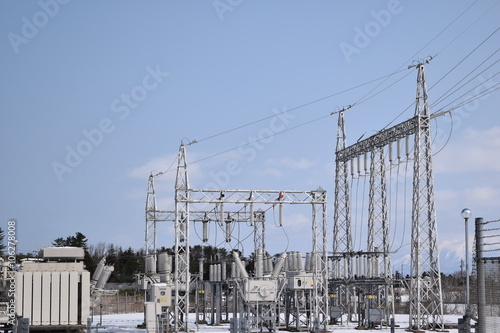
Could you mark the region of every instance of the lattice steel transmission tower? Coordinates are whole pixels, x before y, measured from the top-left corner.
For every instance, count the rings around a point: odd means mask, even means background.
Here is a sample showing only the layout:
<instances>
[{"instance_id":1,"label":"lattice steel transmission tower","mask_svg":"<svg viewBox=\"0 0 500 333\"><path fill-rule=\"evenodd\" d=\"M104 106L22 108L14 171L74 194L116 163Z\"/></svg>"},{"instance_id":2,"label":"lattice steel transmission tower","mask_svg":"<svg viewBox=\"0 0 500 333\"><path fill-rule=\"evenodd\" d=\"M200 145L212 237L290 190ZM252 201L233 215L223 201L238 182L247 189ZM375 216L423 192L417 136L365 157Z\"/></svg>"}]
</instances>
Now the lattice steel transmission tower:
<instances>
[{"instance_id":1,"label":"lattice steel transmission tower","mask_svg":"<svg viewBox=\"0 0 500 333\"><path fill-rule=\"evenodd\" d=\"M351 212L350 193L348 177L348 160L343 160L336 158L335 185L333 241L332 277L332 282L329 287L331 294L337 296L331 301L332 310L336 308L348 313L348 320L351 316L351 314L355 309L354 299L355 295L354 288L350 286L350 282L354 277L352 264L353 248L351 229ZM339 112L336 150L336 154L346 148L346 135L345 128L344 111Z\"/></svg>"},{"instance_id":2,"label":"lattice steel transmission tower","mask_svg":"<svg viewBox=\"0 0 500 333\"><path fill-rule=\"evenodd\" d=\"M157 210L155 189L154 186L154 177L151 173L148 180L148 187L147 192L145 216L146 220L145 245L146 256L151 255L156 259L156 240L157 242L156 234Z\"/></svg>"},{"instance_id":3,"label":"lattice steel transmission tower","mask_svg":"<svg viewBox=\"0 0 500 333\"><path fill-rule=\"evenodd\" d=\"M430 328L434 329L443 328L443 315L442 294L438 247L433 175L430 124L431 116L428 104L424 63L417 65L418 71L415 115L417 123L417 129L414 136L414 163L412 213L412 220L410 282L410 328L416 330Z\"/></svg>"},{"instance_id":4,"label":"lattice steel transmission tower","mask_svg":"<svg viewBox=\"0 0 500 333\"><path fill-rule=\"evenodd\" d=\"M175 186L175 270L174 274L175 292L175 302L174 313L175 319L174 326L175 332L183 331L188 332L188 328L189 298L189 284L190 280L189 263L189 190L188 173L185 146L181 144L178 154L178 162Z\"/></svg>"},{"instance_id":5,"label":"lattice steel transmission tower","mask_svg":"<svg viewBox=\"0 0 500 333\"><path fill-rule=\"evenodd\" d=\"M389 155L391 155L391 145L397 141L398 153L398 161L400 157L400 141L405 139L407 143L406 157L409 158L409 136L414 135L412 218L410 284L410 329L415 330L443 328L443 312L440 271L437 242L437 233L432 162L430 120L449 111L431 114L428 105L425 79L424 62L416 65L418 71L417 80L416 108L414 117L392 127L385 129L370 137L348 147L345 146L345 134L343 114L339 116L339 134L337 142L336 164L335 210L334 257L344 252L348 257L350 237L349 190L347 175L347 164L355 159L359 160L362 155L371 154L368 253L383 254L383 263L376 263L383 274L377 274L386 279L389 287L391 271L389 239L389 223L387 207L387 193L385 181L385 164L384 147L389 145ZM344 272L345 279L353 278L348 272Z\"/></svg>"},{"instance_id":6,"label":"lattice steel transmission tower","mask_svg":"<svg viewBox=\"0 0 500 333\"><path fill-rule=\"evenodd\" d=\"M350 195L348 176L348 160L341 160L337 158L336 163L335 188L334 215L333 246L333 253L337 258L335 267L339 270L336 274L345 278L352 278L353 274L349 255L342 261L341 255L348 253L352 253L353 249L351 230ZM339 112L336 152L341 151L346 148L346 136L345 129L344 112Z\"/></svg>"}]
</instances>

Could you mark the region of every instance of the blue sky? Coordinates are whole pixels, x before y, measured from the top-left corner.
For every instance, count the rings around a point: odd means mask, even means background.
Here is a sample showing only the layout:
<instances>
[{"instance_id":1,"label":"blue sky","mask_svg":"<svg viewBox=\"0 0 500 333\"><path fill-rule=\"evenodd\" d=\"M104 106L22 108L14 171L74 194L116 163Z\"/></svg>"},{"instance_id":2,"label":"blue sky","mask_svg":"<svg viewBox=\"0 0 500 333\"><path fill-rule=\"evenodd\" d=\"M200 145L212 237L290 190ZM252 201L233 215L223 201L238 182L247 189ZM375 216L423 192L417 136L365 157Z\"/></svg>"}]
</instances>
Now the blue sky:
<instances>
[{"instance_id":1,"label":"blue sky","mask_svg":"<svg viewBox=\"0 0 500 333\"><path fill-rule=\"evenodd\" d=\"M18 220L19 252L29 252L48 246L56 237L65 237L79 231L87 235L90 243L104 242L137 248L144 247L144 209L148 176L152 170L165 171L173 164L180 142L200 141L187 147L191 187L202 188L216 184L229 189L313 190L320 186L328 191L330 229L333 223L334 154L338 116L328 114L347 105L358 103L346 113L348 144L377 132L402 113L393 124L412 117L416 86L416 71L405 69L415 61L436 56L425 68L431 105L470 72L473 79L453 95L432 106L431 111L450 108L498 84L498 19L500 12L498 1L257 1L235 0L195 1L95 1L38 0L0 2L0 87L1 183L0 222L6 226L9 219ZM439 243L449 270L457 269L464 249L461 209L467 207L487 220L500 218L500 134L499 95L498 90L463 106L433 122L435 182ZM268 248L272 253L287 250L308 251L311 245L309 210L286 208L284 228L276 228L269 210ZM391 183L393 220L392 233L402 245L396 256L402 258L410 251L402 232L410 234L404 208L410 198L401 190L410 180ZM169 172L156 180L159 209L172 209L174 172ZM356 179L352 183L358 199L354 205L360 245L367 203L361 197L367 181ZM165 226L159 237L159 245L172 246L172 229ZM264 121L205 140L216 134L260 119ZM401 179L405 165L392 168L391 178ZM389 78L353 88L401 70ZM222 236L210 243L219 246ZM200 242L193 233L192 243ZM265 140L251 143L259 136ZM246 236L249 228L239 231ZM235 244L220 244L229 248Z\"/></svg>"}]
</instances>

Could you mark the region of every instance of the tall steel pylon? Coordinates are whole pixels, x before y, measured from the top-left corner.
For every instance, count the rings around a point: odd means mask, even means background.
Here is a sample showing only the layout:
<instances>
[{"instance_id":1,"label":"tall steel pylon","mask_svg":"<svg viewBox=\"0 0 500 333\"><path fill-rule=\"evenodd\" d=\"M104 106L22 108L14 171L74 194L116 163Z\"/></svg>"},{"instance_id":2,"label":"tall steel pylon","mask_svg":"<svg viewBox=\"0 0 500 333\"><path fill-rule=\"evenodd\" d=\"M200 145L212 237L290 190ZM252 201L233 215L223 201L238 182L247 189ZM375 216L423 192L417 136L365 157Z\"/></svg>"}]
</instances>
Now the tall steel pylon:
<instances>
[{"instance_id":1,"label":"tall steel pylon","mask_svg":"<svg viewBox=\"0 0 500 333\"><path fill-rule=\"evenodd\" d=\"M336 161L334 212L333 248L333 252L334 256L346 253L352 253L353 249L351 230L350 197L350 192L348 178L348 160L344 161L337 158ZM344 116L344 112L339 112L336 153L346 148L346 137ZM352 278L353 275L352 270L350 257L347 257L344 264L336 265L342 270L336 274L345 278Z\"/></svg>"},{"instance_id":2,"label":"tall steel pylon","mask_svg":"<svg viewBox=\"0 0 500 333\"><path fill-rule=\"evenodd\" d=\"M338 158L338 153L346 148L346 136L344 115L344 111L339 112L336 149L336 157L334 212L333 245L333 276L344 282L337 286L333 286L337 291L337 296L333 301L332 306L340 306L347 310L349 319L355 307L354 303L355 291L348 283L354 278L352 263L353 244L352 240L351 227L350 193L348 177L348 164L349 160L342 160Z\"/></svg>"},{"instance_id":3,"label":"tall steel pylon","mask_svg":"<svg viewBox=\"0 0 500 333\"><path fill-rule=\"evenodd\" d=\"M425 79L424 62L416 65L418 72L415 116L390 128L385 129L370 137L345 148L344 121L341 113L339 117L339 134L337 143L336 160L335 222L334 243L347 248L350 232L347 221L349 216L346 209L348 205L347 163L363 154L372 153L372 158L382 157L376 154L377 150L414 134L414 157L411 250L410 279L410 329L417 330L439 328L443 327L443 312L440 271L437 242L437 233L432 162L430 120L445 114L448 111L431 114L428 105ZM388 237L388 230L384 226L380 232L372 228L373 237L377 236ZM386 272L390 272L390 263L386 262L387 268ZM338 247L334 247L334 252L341 251ZM338 233L345 232L344 236Z\"/></svg>"},{"instance_id":4,"label":"tall steel pylon","mask_svg":"<svg viewBox=\"0 0 500 333\"><path fill-rule=\"evenodd\" d=\"M178 162L175 186L175 271L174 275L175 289L175 301L174 314L175 318L174 325L175 332L183 331L188 332L188 328L189 298L189 284L190 280L189 265L189 190L188 173L185 146L181 144L178 154Z\"/></svg>"},{"instance_id":5,"label":"tall steel pylon","mask_svg":"<svg viewBox=\"0 0 500 333\"><path fill-rule=\"evenodd\" d=\"M443 328L443 315L442 294L438 247L437 242L437 232L433 175L430 124L431 117L427 99L427 94L424 64L417 64L418 71L415 116L417 120L417 128L414 138L414 161L412 215L410 282L410 328L415 330Z\"/></svg>"},{"instance_id":6,"label":"tall steel pylon","mask_svg":"<svg viewBox=\"0 0 500 333\"><path fill-rule=\"evenodd\" d=\"M150 255L154 256L156 263L156 240L157 242L156 233L157 211L155 190L154 185L154 177L151 173L148 180L148 184L145 215L146 221L145 246L146 256Z\"/></svg>"},{"instance_id":7,"label":"tall steel pylon","mask_svg":"<svg viewBox=\"0 0 500 333\"><path fill-rule=\"evenodd\" d=\"M390 269L390 259L389 246L390 242L389 237L389 224L386 176L386 171L384 151L384 146L373 149L371 156L369 194L368 232L368 238L367 251L373 253L372 257L382 259L373 261L378 267L373 267L375 272L386 278L390 278L391 274Z\"/></svg>"}]
</instances>

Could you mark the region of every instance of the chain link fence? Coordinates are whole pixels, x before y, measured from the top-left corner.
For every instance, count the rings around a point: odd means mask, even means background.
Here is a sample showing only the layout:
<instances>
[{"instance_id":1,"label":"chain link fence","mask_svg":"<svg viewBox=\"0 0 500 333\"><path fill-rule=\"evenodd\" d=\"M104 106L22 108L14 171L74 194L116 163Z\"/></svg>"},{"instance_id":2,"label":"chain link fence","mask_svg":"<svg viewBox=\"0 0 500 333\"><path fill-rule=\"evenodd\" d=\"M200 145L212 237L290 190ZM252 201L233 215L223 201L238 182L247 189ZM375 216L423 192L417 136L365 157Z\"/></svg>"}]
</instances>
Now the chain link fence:
<instances>
[{"instance_id":1,"label":"chain link fence","mask_svg":"<svg viewBox=\"0 0 500 333\"><path fill-rule=\"evenodd\" d=\"M99 303L95 307L93 311L95 316L96 315L100 314L104 315L111 314L134 313L140 313L144 312L144 294L135 291L129 292L125 291L125 292L119 294L113 295L103 295Z\"/></svg>"},{"instance_id":2,"label":"chain link fence","mask_svg":"<svg viewBox=\"0 0 500 333\"><path fill-rule=\"evenodd\" d=\"M486 221L485 223L482 218L477 218L475 222L475 258L470 287L471 293L470 304L470 313L472 317L477 318L478 326L476 332L482 333L495 332L500 326L500 224L500 220Z\"/></svg>"}]
</instances>

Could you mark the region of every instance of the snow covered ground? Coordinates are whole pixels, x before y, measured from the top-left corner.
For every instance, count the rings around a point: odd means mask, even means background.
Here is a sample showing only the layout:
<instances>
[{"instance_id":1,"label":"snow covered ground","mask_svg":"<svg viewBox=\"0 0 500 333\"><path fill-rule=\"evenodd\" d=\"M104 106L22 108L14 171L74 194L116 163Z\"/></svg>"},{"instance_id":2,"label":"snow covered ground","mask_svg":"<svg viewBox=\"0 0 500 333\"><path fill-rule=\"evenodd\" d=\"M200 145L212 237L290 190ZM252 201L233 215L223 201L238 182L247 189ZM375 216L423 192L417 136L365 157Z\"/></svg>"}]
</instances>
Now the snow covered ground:
<instances>
[{"instance_id":1,"label":"snow covered ground","mask_svg":"<svg viewBox=\"0 0 500 333\"><path fill-rule=\"evenodd\" d=\"M94 316L94 319L92 332L111 333L117 332L136 333L145 333L146 329L138 329L136 325L143 323L143 313L132 313L126 314L106 315L102 316L102 327L95 327L100 321L100 316ZM199 325L198 328L192 321L189 323L190 331L194 332L209 333L227 333L229 330L229 324L225 324L218 326ZM361 331L355 329L356 325L355 323L350 323L348 324L327 326L330 332L353 333L358 333ZM396 315L396 325L401 326L396 328L396 332L405 332L405 330L408 326L408 315ZM445 315L445 324L456 324L461 316L455 315ZM381 328L383 329L369 330L364 330L361 332L390 332L390 328ZM447 331L451 333L458 333L458 329L448 329ZM278 328L278 331L288 332L282 328Z\"/></svg>"}]
</instances>

